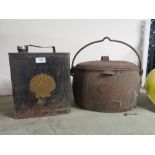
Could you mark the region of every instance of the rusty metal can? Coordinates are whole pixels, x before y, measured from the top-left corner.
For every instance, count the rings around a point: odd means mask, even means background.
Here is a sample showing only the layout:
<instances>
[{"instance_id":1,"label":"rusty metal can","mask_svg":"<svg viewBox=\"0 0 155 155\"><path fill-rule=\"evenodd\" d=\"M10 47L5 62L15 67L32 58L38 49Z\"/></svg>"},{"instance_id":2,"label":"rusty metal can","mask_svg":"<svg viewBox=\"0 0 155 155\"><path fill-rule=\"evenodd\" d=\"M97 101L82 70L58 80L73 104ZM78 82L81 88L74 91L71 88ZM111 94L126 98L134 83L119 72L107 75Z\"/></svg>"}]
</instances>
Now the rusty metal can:
<instances>
[{"instance_id":1,"label":"rusty metal can","mask_svg":"<svg viewBox=\"0 0 155 155\"><path fill-rule=\"evenodd\" d=\"M44 53L28 53L28 47L31 46L42 48L46 48L38 46L30 45L27 46L18 46L18 53L9 53L10 65L11 77L14 102L15 112L15 118L22 118L37 117L53 115L66 113L70 113L70 96L71 92L70 77L70 57L69 53L56 53L54 45L50 47L54 52Z\"/></svg>"},{"instance_id":2,"label":"rusty metal can","mask_svg":"<svg viewBox=\"0 0 155 155\"><path fill-rule=\"evenodd\" d=\"M73 91L75 102L78 105L82 108L89 110L103 112L121 112L130 110L136 107L137 98L139 93L140 85L141 81L142 69L140 57L137 51L130 45L124 42L110 39L109 37L106 37L101 40L95 41L88 44L81 48L75 55L72 62L71 73L73 77ZM106 39L113 42L121 43L127 46L134 51L138 58L139 62L139 67L133 63L125 61L110 61L108 56L102 56L100 61L90 61L77 64L75 67L73 66L75 59L80 52L85 48L91 45L97 43L102 42Z\"/></svg>"}]
</instances>

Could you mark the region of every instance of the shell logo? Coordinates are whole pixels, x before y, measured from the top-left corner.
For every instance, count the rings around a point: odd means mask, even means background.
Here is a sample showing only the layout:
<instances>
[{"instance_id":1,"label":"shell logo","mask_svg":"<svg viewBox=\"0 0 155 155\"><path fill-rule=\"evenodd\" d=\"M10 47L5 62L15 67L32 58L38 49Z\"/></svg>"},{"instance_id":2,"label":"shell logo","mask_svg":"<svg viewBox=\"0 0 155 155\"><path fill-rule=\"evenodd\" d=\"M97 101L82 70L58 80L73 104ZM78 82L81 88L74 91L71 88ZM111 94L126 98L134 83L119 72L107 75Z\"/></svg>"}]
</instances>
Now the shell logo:
<instances>
[{"instance_id":1,"label":"shell logo","mask_svg":"<svg viewBox=\"0 0 155 155\"><path fill-rule=\"evenodd\" d=\"M36 98L43 99L47 97L50 97L52 92L54 91L56 87L56 83L53 77L49 75L41 73L42 74L38 74L33 77L30 81L29 86L30 91L34 93L36 97Z\"/></svg>"}]
</instances>

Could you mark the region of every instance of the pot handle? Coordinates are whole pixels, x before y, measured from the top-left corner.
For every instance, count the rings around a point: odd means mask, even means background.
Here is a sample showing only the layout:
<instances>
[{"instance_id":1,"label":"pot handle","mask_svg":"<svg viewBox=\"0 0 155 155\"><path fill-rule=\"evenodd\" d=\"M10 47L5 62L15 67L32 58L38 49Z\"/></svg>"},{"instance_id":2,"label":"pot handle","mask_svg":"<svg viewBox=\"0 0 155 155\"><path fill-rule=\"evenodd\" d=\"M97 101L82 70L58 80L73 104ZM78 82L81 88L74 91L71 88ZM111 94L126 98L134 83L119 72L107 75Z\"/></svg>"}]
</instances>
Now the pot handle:
<instances>
[{"instance_id":1,"label":"pot handle","mask_svg":"<svg viewBox=\"0 0 155 155\"><path fill-rule=\"evenodd\" d=\"M52 48L53 52L53 53L57 53L56 52L55 46L46 46L46 47L34 45L25 45L23 50L21 47L22 46L17 46L18 52L23 53L28 53L28 47L32 47L43 48Z\"/></svg>"},{"instance_id":2,"label":"pot handle","mask_svg":"<svg viewBox=\"0 0 155 155\"><path fill-rule=\"evenodd\" d=\"M123 44L127 46L134 51L138 58L139 62L139 73L141 77L143 73L141 60L139 55L137 51L130 45L122 41L110 39L109 37L105 37L101 40L95 41L87 44L80 49L78 51L73 58L71 66L70 74L73 76L74 75L74 71L75 67L74 66L74 62L78 54L85 48L93 44L102 42L107 39L108 40L112 42L122 43Z\"/></svg>"}]
</instances>

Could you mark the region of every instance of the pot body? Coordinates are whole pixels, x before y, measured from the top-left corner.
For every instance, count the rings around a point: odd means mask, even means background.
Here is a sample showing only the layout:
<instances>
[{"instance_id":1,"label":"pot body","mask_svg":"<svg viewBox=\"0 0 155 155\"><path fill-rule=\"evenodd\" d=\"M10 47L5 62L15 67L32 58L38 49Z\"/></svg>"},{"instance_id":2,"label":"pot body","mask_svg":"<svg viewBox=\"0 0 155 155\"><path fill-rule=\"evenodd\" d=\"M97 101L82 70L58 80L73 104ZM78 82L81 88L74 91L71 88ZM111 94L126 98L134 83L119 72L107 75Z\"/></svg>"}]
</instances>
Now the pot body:
<instances>
[{"instance_id":1,"label":"pot body","mask_svg":"<svg viewBox=\"0 0 155 155\"><path fill-rule=\"evenodd\" d=\"M136 107L137 98L139 93L140 87L140 78L138 70L126 70L104 71L98 71L75 69L73 80L73 91L74 95L75 103L82 108L89 110L103 112L121 112L130 110Z\"/></svg>"}]
</instances>

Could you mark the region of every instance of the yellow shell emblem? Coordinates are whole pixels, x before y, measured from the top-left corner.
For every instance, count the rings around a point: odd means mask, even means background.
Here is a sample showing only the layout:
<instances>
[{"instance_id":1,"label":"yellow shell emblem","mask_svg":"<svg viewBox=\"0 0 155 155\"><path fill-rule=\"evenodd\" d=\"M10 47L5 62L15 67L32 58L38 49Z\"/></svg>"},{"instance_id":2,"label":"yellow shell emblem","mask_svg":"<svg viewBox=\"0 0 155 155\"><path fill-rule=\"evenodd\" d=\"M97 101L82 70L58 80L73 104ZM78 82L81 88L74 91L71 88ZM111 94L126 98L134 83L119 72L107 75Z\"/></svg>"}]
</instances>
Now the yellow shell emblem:
<instances>
[{"instance_id":1,"label":"yellow shell emblem","mask_svg":"<svg viewBox=\"0 0 155 155\"><path fill-rule=\"evenodd\" d=\"M29 86L31 92L35 93L36 98L42 98L40 99L51 96L51 93L55 90L56 86L56 83L53 77L49 75L45 74L41 73L43 74L38 74L33 77L30 81Z\"/></svg>"}]
</instances>

